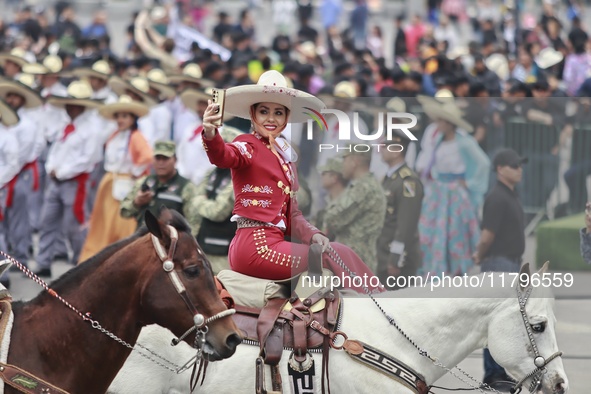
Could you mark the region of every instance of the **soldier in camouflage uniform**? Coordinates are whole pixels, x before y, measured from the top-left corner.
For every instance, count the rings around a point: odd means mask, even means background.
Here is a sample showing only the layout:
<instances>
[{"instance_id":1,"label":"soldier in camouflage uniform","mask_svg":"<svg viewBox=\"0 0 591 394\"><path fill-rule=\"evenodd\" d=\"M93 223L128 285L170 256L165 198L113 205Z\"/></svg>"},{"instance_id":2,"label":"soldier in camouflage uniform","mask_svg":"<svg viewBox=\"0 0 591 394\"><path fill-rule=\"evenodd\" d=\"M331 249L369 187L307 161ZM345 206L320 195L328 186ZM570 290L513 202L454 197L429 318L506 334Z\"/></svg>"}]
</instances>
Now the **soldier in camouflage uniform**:
<instances>
[{"instance_id":1,"label":"soldier in camouflage uniform","mask_svg":"<svg viewBox=\"0 0 591 394\"><path fill-rule=\"evenodd\" d=\"M419 241L418 224L421 210L423 195L423 186L417 174L409 168L405 162L405 156L410 140L400 133L391 140L385 142L385 147L381 150L382 158L389 167L382 183L387 205L383 229L377 243L378 263L377 273L383 285L390 289L396 289L394 277L402 276L407 277L415 275L417 270L422 264L422 258ZM391 146L389 151L387 147L392 144L397 144L403 148L402 152L397 152L398 146ZM388 275L392 277L388 286L387 279ZM404 284L401 280L397 282Z\"/></svg>"},{"instance_id":2,"label":"soldier in camouflage uniform","mask_svg":"<svg viewBox=\"0 0 591 394\"><path fill-rule=\"evenodd\" d=\"M335 241L347 245L353 249L374 273L377 268L376 243L383 226L386 202L383 193L377 193L381 188L378 182L369 170L371 162L371 152L356 152L353 146L349 146L350 151L346 150L342 156L343 160L342 175L350 183L340 197L326 208L324 220L329 231L335 233Z\"/></svg>"},{"instance_id":3,"label":"soldier in camouflage uniform","mask_svg":"<svg viewBox=\"0 0 591 394\"><path fill-rule=\"evenodd\" d=\"M170 141L156 141L154 149L154 166L156 174L152 174L138 179L133 188L121 203L120 213L123 218L136 218L139 227L143 224L144 212L148 209L157 216L159 210L162 205L179 212L188 220L195 236L197 232L197 224L201 221L186 212L186 206L197 194L197 187L187 179L179 175L176 169L175 143Z\"/></svg>"},{"instance_id":4,"label":"soldier in camouflage uniform","mask_svg":"<svg viewBox=\"0 0 591 394\"><path fill-rule=\"evenodd\" d=\"M228 258L229 246L236 233L237 225L231 219L235 201L230 169L216 168L207 173L204 179L197 187L196 196L184 207L188 217L196 218L196 226L197 240L210 261L214 275L225 269L230 269ZM225 142L232 142L241 132L235 128L224 125L219 131Z\"/></svg>"},{"instance_id":5,"label":"soldier in camouflage uniform","mask_svg":"<svg viewBox=\"0 0 591 394\"><path fill-rule=\"evenodd\" d=\"M343 177L342 169L343 163L341 158L329 158L325 164L318 167L318 171L321 175L321 183L322 187L326 192L326 206L317 213L316 220L316 225L329 239L334 241L335 235L331 233L327 227L325 220L325 214L328 207L334 204L336 200L340 197L346 188L347 182Z\"/></svg>"}]
</instances>

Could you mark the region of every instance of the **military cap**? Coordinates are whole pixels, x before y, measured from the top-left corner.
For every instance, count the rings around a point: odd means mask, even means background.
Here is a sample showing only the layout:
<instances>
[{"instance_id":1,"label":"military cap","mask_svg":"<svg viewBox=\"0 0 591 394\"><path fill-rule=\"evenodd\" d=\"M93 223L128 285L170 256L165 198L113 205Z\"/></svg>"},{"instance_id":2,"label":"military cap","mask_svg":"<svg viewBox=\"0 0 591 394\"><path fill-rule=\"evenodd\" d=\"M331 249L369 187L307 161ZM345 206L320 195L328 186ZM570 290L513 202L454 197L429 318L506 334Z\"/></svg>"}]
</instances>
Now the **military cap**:
<instances>
[{"instance_id":1,"label":"military cap","mask_svg":"<svg viewBox=\"0 0 591 394\"><path fill-rule=\"evenodd\" d=\"M176 144L172 141L157 141L155 144L153 154L155 156L161 156L170 157L168 158L175 156Z\"/></svg>"},{"instance_id":2,"label":"military cap","mask_svg":"<svg viewBox=\"0 0 591 394\"><path fill-rule=\"evenodd\" d=\"M342 166L343 164L341 159L339 158L331 158L327 160L327 162L323 165L318 167L318 170L321 174L325 172L334 172L340 174L342 174Z\"/></svg>"},{"instance_id":3,"label":"military cap","mask_svg":"<svg viewBox=\"0 0 591 394\"><path fill-rule=\"evenodd\" d=\"M364 144L359 144L351 143L341 149L339 146L340 156L342 159L348 156L353 155L363 156L370 160L372 156L372 150L370 145Z\"/></svg>"},{"instance_id":4,"label":"military cap","mask_svg":"<svg viewBox=\"0 0 591 394\"><path fill-rule=\"evenodd\" d=\"M402 131L397 129L393 130L391 139L387 139L385 136L380 142L386 145L387 146L391 144L397 144L402 145L405 149L409 145L411 141L409 137Z\"/></svg>"}]
</instances>

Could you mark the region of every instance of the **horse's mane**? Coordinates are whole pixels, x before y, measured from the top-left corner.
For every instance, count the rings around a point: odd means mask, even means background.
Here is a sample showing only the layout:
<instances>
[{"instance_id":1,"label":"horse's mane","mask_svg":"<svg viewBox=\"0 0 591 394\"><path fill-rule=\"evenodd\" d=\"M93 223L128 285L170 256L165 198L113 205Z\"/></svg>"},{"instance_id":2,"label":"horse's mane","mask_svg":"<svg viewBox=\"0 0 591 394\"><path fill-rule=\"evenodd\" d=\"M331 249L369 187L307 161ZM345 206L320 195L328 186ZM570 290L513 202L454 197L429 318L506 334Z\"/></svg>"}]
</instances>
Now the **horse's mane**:
<instances>
[{"instance_id":1,"label":"horse's mane","mask_svg":"<svg viewBox=\"0 0 591 394\"><path fill-rule=\"evenodd\" d=\"M133 234L106 247L96 254L68 271L59 278L52 282L50 287L59 293L62 289L77 285L81 276L84 277L94 270L105 261L117 252L148 233L145 223ZM184 217L174 210L170 210L172 217L170 224L180 232L191 233L191 229L188 223Z\"/></svg>"}]
</instances>

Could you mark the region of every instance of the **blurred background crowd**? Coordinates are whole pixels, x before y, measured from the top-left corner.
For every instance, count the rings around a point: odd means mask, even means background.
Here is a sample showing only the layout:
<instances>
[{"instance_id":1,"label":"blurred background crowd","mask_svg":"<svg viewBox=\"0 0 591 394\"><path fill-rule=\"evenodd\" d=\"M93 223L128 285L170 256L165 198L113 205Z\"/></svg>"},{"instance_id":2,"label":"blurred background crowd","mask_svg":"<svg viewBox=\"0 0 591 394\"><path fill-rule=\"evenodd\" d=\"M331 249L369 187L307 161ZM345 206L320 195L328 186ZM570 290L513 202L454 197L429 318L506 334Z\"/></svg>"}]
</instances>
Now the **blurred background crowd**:
<instances>
[{"instance_id":1,"label":"blurred background crowd","mask_svg":"<svg viewBox=\"0 0 591 394\"><path fill-rule=\"evenodd\" d=\"M419 124L411 130L420 140L410 145L404 159L409 169L416 170L424 182L429 180L430 139L437 134L428 131L433 117L426 112L421 96L452 99L459 114L452 123L466 131L490 162L499 150L509 146L530 159L519 188L526 214L527 233L531 233L539 221L582 211L587 197L587 176L591 173L589 123L591 112L591 55L586 23L586 4L572 0L535 2L478 0L429 0L425 3L357 0L259 0L218 2L199 0L46 2L5 0L0 28L0 68L6 85L1 96L24 122L36 122L38 152L22 158L17 176L29 177L30 163L37 163L40 180L44 177L50 148L73 120L64 104L53 106L48 98L65 97L72 100L97 99L101 105L118 103L135 118L149 148L148 157L155 153L158 141L173 141L177 172L196 186L205 181L222 181L209 173L213 170L198 146L200 118L211 87L224 88L256 82L264 71L274 69L283 73L294 87L319 96L335 108L361 113L361 128L367 134L379 126L380 111L409 111L419 116ZM303 212L320 226L330 228L330 223L321 222L328 193L319 166L325 167L332 155L318 154L318 144L331 142L330 134L315 133L312 139L306 138L304 129L293 126L290 130L293 144L300 148L299 170L304 182ZM126 128L96 111L98 130L95 177L89 187L97 189L103 176L106 144L113 132ZM25 112L36 106L26 101L11 104L14 83L26 93L37 92L40 101L37 115ZM39 229L47 190L41 190L31 209L31 234ZM380 182L391 166L375 153L369 169ZM249 132L250 123L226 118L229 131ZM86 81L92 89L87 97L75 92L72 82ZM477 199L481 202L495 178L489 170L489 180ZM123 105L127 100L146 106L148 113ZM131 177L135 180L156 170L150 166ZM94 207L92 198L87 208L85 223ZM53 251L49 254L60 256L68 249ZM6 176L5 190L14 176ZM204 192L210 200L219 194ZM21 257L32 257L28 249ZM20 150L29 149L21 142ZM150 201L146 195L140 201Z\"/></svg>"}]
</instances>

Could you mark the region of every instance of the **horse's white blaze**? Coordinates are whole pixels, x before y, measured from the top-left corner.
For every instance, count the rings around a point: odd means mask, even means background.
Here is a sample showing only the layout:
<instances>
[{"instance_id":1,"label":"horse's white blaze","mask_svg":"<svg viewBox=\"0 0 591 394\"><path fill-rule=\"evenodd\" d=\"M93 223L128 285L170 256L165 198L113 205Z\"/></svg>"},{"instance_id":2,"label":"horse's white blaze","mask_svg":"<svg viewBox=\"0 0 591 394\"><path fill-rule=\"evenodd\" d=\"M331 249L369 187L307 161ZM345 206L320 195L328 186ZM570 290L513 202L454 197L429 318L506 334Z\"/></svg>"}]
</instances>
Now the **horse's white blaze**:
<instances>
[{"instance_id":1,"label":"horse's white blaze","mask_svg":"<svg viewBox=\"0 0 591 394\"><path fill-rule=\"evenodd\" d=\"M418 345L449 367L455 366L475 350L487 346L496 360L515 378L520 379L534 370L534 358L520 312L515 288L485 288L441 289L432 292L417 288L390 293L377 299L380 304ZM394 356L424 376L428 384L432 384L446 372L418 354L417 350L392 327L368 297L346 297L344 301L344 309L341 329L352 339L358 339ZM110 393L122 394L132 392L155 393L183 393L188 391L190 370L179 376L161 368L133 352L110 388ZM195 390L199 393L253 393L255 386L255 361L259 348L241 344L232 358L209 364L204 385ZM337 393L349 392L362 393L386 392L403 394L410 392L386 376L354 361L342 351L330 350L330 391ZM527 303L526 311L533 323L547 321L544 333L534 333L539 353L546 358L558 351L555 332L554 300L548 290L539 288L533 291ZM195 353L186 343L174 348L170 346L171 333L157 326L150 326L143 329L138 341L181 365ZM566 389L568 382L561 359L557 358L547 366L548 371L543 380L543 394L551 394L561 381ZM284 393L290 393L286 362L290 353L284 352L281 365ZM321 358L315 354L317 388L320 388ZM270 372L266 369L267 388L270 389Z\"/></svg>"}]
</instances>

